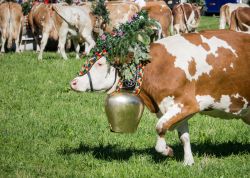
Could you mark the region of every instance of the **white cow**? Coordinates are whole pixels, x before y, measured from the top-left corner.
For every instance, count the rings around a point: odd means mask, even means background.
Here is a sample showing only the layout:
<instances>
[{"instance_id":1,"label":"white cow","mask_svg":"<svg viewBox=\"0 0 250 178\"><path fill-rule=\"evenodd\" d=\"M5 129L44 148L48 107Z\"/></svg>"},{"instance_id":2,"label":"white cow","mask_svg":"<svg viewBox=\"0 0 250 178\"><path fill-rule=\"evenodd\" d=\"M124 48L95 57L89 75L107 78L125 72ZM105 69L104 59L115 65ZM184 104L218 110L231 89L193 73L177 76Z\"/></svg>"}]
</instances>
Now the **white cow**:
<instances>
[{"instance_id":1,"label":"white cow","mask_svg":"<svg viewBox=\"0 0 250 178\"><path fill-rule=\"evenodd\" d=\"M78 52L79 52L80 47L78 42L81 40L85 40L85 52L87 55L94 46L95 46L95 42L93 39L92 30L93 32L93 27L90 15L81 7L77 6L64 6L59 4L55 4L54 6L53 4L53 8L63 20L62 26L61 27L59 31L59 42L58 47L64 59L68 58L67 57L65 51L65 45L68 32L72 37L73 35L73 42L75 45Z\"/></svg>"}]
</instances>

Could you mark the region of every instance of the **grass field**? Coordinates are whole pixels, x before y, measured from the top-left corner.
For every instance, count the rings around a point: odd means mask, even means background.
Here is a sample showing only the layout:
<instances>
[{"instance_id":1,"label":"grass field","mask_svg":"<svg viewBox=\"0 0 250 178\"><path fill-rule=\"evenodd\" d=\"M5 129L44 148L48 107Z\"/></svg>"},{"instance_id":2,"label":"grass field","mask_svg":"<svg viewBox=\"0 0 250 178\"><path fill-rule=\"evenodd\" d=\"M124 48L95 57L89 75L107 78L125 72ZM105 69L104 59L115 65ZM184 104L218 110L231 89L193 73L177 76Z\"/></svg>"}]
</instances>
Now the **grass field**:
<instances>
[{"instance_id":1,"label":"grass field","mask_svg":"<svg viewBox=\"0 0 250 178\"><path fill-rule=\"evenodd\" d=\"M0 177L79 177L132 178L192 177L217 177L238 177L250 177L250 127L238 120L225 121L197 114L190 121L190 129L192 148L196 164L190 168L182 166L183 156L183 150L175 131L167 133L166 138L176 153L173 158L166 158L158 154L154 149L156 138L155 126L158 119L146 109L136 134L116 134L109 131L108 123L105 115L104 106L105 93L79 93L71 91L69 87L69 81L73 78L83 62L74 59L74 55L70 53L70 60L65 61L60 58L58 54L49 52L45 53L43 61L38 61L35 52L25 52L21 54L8 53L0 55ZM212 29L218 27L218 18L212 17L203 17L200 29Z\"/></svg>"}]
</instances>

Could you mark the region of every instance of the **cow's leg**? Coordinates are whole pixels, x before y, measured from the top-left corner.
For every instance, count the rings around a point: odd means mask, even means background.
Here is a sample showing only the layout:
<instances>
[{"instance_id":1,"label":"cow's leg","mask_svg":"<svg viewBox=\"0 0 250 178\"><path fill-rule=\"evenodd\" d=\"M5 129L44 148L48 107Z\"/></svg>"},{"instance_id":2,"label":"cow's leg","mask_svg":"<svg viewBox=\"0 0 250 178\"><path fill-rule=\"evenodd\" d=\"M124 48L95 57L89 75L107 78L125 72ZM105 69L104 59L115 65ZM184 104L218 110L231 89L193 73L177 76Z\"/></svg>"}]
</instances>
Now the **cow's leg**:
<instances>
[{"instance_id":1,"label":"cow's leg","mask_svg":"<svg viewBox=\"0 0 250 178\"><path fill-rule=\"evenodd\" d=\"M72 39L75 50L76 54L76 59L77 59L81 58L79 56L80 46L78 40L75 38Z\"/></svg>"},{"instance_id":2,"label":"cow's leg","mask_svg":"<svg viewBox=\"0 0 250 178\"><path fill-rule=\"evenodd\" d=\"M36 51L37 53L40 52L39 38L39 35L37 34L33 36L35 37L34 38L36 47Z\"/></svg>"},{"instance_id":3,"label":"cow's leg","mask_svg":"<svg viewBox=\"0 0 250 178\"><path fill-rule=\"evenodd\" d=\"M194 161L191 149L190 139L189 134L188 123L189 122L185 121L184 122L180 124L177 128L178 133L179 137L179 138L181 141L183 145L184 149L184 165L190 165L194 164Z\"/></svg>"},{"instance_id":4,"label":"cow's leg","mask_svg":"<svg viewBox=\"0 0 250 178\"><path fill-rule=\"evenodd\" d=\"M40 50L38 58L39 60L43 60L42 59L43 52L47 43L49 35L49 33L45 32L44 31L41 42Z\"/></svg>"},{"instance_id":5,"label":"cow's leg","mask_svg":"<svg viewBox=\"0 0 250 178\"><path fill-rule=\"evenodd\" d=\"M59 37L58 48L63 58L63 59L67 60L68 59L66 54L65 51L65 46L67 38L68 28L67 28L63 26L63 28L62 26L59 32Z\"/></svg>"},{"instance_id":6,"label":"cow's leg","mask_svg":"<svg viewBox=\"0 0 250 178\"><path fill-rule=\"evenodd\" d=\"M65 51L66 36L67 35L59 37L59 41L58 46L60 52L63 58L63 59L67 60L68 59L66 54Z\"/></svg>"},{"instance_id":7,"label":"cow's leg","mask_svg":"<svg viewBox=\"0 0 250 178\"><path fill-rule=\"evenodd\" d=\"M2 35L1 39L2 41L1 52L4 53L5 51L5 44L7 39L5 38L3 34Z\"/></svg>"},{"instance_id":8,"label":"cow's leg","mask_svg":"<svg viewBox=\"0 0 250 178\"><path fill-rule=\"evenodd\" d=\"M20 22L19 27L17 31L17 34L15 42L16 48L16 52L20 52L20 47L19 49L20 43L21 41L22 43L22 23L23 19L21 19Z\"/></svg>"},{"instance_id":9,"label":"cow's leg","mask_svg":"<svg viewBox=\"0 0 250 178\"><path fill-rule=\"evenodd\" d=\"M86 27L81 34L83 38L84 38L86 42L85 45L85 53L88 54L89 54L90 50L95 46L95 42L92 37L91 31L87 31ZM87 42L88 45L86 45Z\"/></svg>"},{"instance_id":10,"label":"cow's leg","mask_svg":"<svg viewBox=\"0 0 250 178\"><path fill-rule=\"evenodd\" d=\"M174 34L179 34L180 32L180 24L176 24L173 26L174 30Z\"/></svg>"},{"instance_id":11,"label":"cow's leg","mask_svg":"<svg viewBox=\"0 0 250 178\"><path fill-rule=\"evenodd\" d=\"M179 123L183 122L186 118L194 113L198 112L198 108L197 108L190 106L184 106L183 104L179 103L175 103L174 99L170 97L165 99L164 99L160 105L160 109L162 113L164 113L162 117L159 120L156 126L156 130L158 134L157 142L155 147L156 151L162 154L163 155L169 156L173 156L173 151L166 143L164 136L166 132L172 129L178 125L178 123ZM185 139L187 135L186 133L181 139ZM186 141L184 145L188 145ZM184 135L185 131L185 128L183 132Z\"/></svg>"}]
</instances>

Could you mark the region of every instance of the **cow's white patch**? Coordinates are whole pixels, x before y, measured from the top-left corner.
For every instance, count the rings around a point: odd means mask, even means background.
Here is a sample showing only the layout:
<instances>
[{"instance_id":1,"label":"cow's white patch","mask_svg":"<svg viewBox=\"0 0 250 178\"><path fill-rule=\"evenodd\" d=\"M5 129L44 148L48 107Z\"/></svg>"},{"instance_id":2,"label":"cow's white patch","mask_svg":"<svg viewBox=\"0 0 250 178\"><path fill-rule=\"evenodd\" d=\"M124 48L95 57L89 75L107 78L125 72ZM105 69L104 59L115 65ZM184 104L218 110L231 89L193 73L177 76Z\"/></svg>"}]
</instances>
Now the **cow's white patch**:
<instances>
[{"instance_id":1,"label":"cow's white patch","mask_svg":"<svg viewBox=\"0 0 250 178\"><path fill-rule=\"evenodd\" d=\"M139 8L142 9L142 7L146 6L146 2L143 0L136 0L134 1L137 5L138 3Z\"/></svg>"},{"instance_id":2,"label":"cow's white patch","mask_svg":"<svg viewBox=\"0 0 250 178\"><path fill-rule=\"evenodd\" d=\"M213 108L211 109L216 109L227 112L230 112L230 106L232 103L229 95L222 95L219 101L217 102L215 102L215 99L209 95L197 95L196 98L196 100L199 105L201 111L205 110L206 109Z\"/></svg>"},{"instance_id":3,"label":"cow's white patch","mask_svg":"<svg viewBox=\"0 0 250 178\"><path fill-rule=\"evenodd\" d=\"M157 41L154 43L159 43L163 45L167 50L170 54L176 57L175 62L174 61L175 66L183 70L185 73L188 80L197 80L201 75L205 74L209 75L211 70L213 69L211 65L207 63L206 59L209 54L213 54L216 58L218 55L218 48L224 48L230 50L236 57L237 55L234 50L226 41L213 37L210 39L204 38L206 37L201 36L203 42L209 45L210 50L208 51L203 47L200 45L197 46L186 39L182 36L178 35L174 35ZM196 73L193 75L190 74L189 69L189 63L193 60L194 60L196 64Z\"/></svg>"},{"instance_id":4,"label":"cow's white patch","mask_svg":"<svg viewBox=\"0 0 250 178\"><path fill-rule=\"evenodd\" d=\"M211 107L211 106L214 102L214 98L209 95L201 95L203 96L197 95L196 98L196 100L199 105L199 107L201 111L210 107Z\"/></svg>"},{"instance_id":5,"label":"cow's white patch","mask_svg":"<svg viewBox=\"0 0 250 178\"><path fill-rule=\"evenodd\" d=\"M226 72L227 71L226 68L223 68L223 71Z\"/></svg>"},{"instance_id":6,"label":"cow's white patch","mask_svg":"<svg viewBox=\"0 0 250 178\"><path fill-rule=\"evenodd\" d=\"M218 53L217 52L219 47L220 47L231 50L232 54L233 52L235 56L238 57L238 55L237 55L235 50L225 41L215 37L215 36L209 39L206 38L201 35L201 38L203 43L207 43L210 49L211 50L207 52L210 53L211 53L216 57L218 57Z\"/></svg>"},{"instance_id":7,"label":"cow's white patch","mask_svg":"<svg viewBox=\"0 0 250 178\"><path fill-rule=\"evenodd\" d=\"M165 137L161 137L159 136L158 135L156 144L155 148L157 152L161 153L165 151L167 146L166 143L165 139L163 138Z\"/></svg>"},{"instance_id":8,"label":"cow's white patch","mask_svg":"<svg viewBox=\"0 0 250 178\"><path fill-rule=\"evenodd\" d=\"M230 66L232 69L234 67L233 63L231 63Z\"/></svg>"},{"instance_id":9,"label":"cow's white patch","mask_svg":"<svg viewBox=\"0 0 250 178\"><path fill-rule=\"evenodd\" d=\"M230 112L230 106L232 103L230 97L231 96L226 95L222 95L219 102L215 102L213 105L214 110L215 109L218 109L226 112Z\"/></svg>"},{"instance_id":10,"label":"cow's white patch","mask_svg":"<svg viewBox=\"0 0 250 178\"><path fill-rule=\"evenodd\" d=\"M161 102L159 106L160 110L163 114L163 115L159 120L156 126L157 128L157 129L161 130L163 126L163 124L178 114L181 113L181 109L183 106L183 104L175 103L174 96L169 96L165 98L161 101Z\"/></svg>"}]
</instances>

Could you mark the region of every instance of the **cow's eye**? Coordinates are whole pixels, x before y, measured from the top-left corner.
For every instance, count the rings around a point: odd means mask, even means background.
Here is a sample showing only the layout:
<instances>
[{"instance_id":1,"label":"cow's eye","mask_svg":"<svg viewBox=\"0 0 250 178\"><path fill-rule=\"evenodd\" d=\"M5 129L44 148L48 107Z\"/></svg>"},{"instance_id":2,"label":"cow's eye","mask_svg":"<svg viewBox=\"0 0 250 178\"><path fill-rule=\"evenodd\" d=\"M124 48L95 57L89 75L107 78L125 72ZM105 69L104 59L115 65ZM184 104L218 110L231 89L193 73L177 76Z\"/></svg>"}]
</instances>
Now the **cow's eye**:
<instances>
[{"instance_id":1,"label":"cow's eye","mask_svg":"<svg viewBox=\"0 0 250 178\"><path fill-rule=\"evenodd\" d=\"M102 66L102 63L98 63L98 66Z\"/></svg>"}]
</instances>

